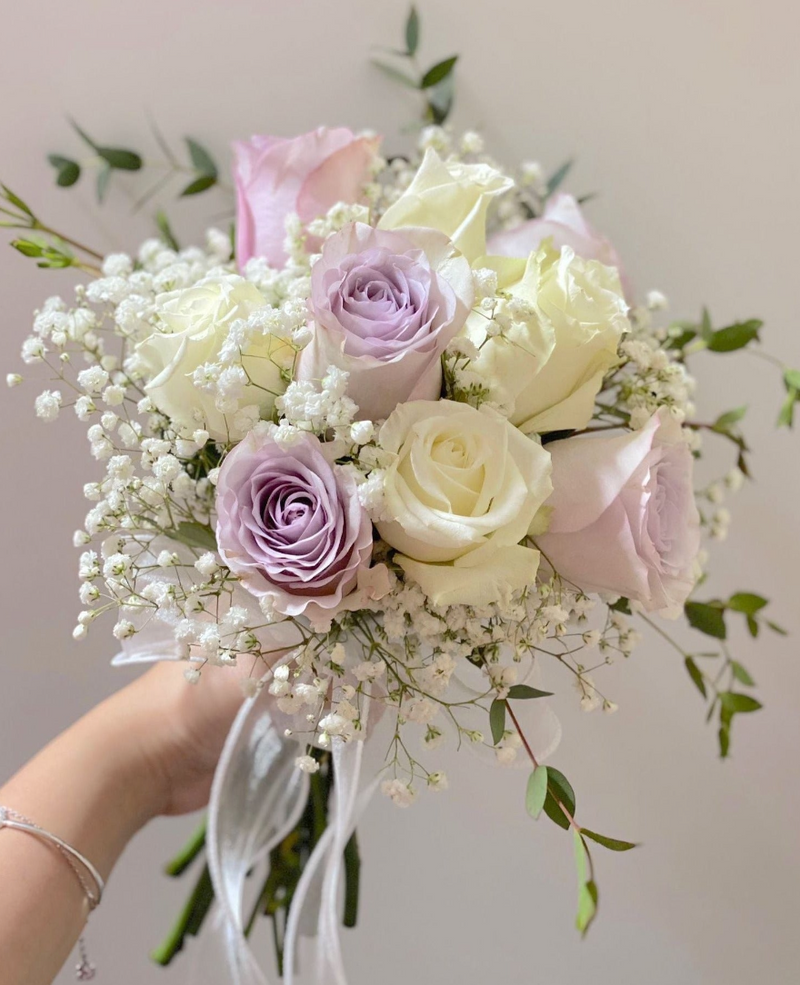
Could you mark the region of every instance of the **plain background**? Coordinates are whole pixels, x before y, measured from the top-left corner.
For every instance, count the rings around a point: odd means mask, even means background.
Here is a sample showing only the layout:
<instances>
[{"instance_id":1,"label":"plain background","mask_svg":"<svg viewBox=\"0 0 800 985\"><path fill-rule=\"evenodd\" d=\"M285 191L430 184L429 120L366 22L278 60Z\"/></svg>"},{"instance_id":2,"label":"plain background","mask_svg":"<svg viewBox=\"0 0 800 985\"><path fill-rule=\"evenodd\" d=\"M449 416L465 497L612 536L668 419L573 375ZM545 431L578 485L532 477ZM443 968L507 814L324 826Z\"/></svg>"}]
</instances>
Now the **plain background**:
<instances>
[{"instance_id":1,"label":"plain background","mask_svg":"<svg viewBox=\"0 0 800 985\"><path fill-rule=\"evenodd\" d=\"M717 547L709 593L757 590L773 599L773 615L794 633L785 640L768 635L756 647L736 632L733 646L757 679L765 711L736 722L731 761L717 761L714 735L677 654L651 635L628 662L606 670L603 683L621 705L616 717L579 714L572 693L559 702L566 735L556 760L577 787L582 817L594 828L645 843L637 852L618 857L597 848L602 913L584 943L572 928L575 891L569 838L557 828L534 825L523 813L524 774L485 768L469 756L444 756L452 788L401 813L379 798L363 823L364 884L361 925L345 942L354 985L418 983L681 985L787 985L798 980L800 673L797 659L800 444L796 435L772 430L781 397L778 373L765 362L745 356L699 359L701 418L746 402L756 478L735 500L733 537ZM612 238L642 292L657 286L670 297L674 316L694 316L706 302L716 321L757 315L766 319L765 348L799 366L796 227L800 219L798 11L790 0L573 0L567 3L425 1L421 5L425 62L459 52L457 126L481 126L500 160L539 159L549 170L575 154L572 191L603 193L590 207L591 220ZM380 128L398 148L398 128L415 112L410 97L368 66L370 43L399 44L406 3L377 0L199 3L195 0L74 0L69 4L0 2L4 54L0 63L0 176L48 218L105 249L132 249L150 230L148 214L130 219L130 195L120 181L100 212L88 188L56 190L44 156L49 152L82 153L65 119L71 113L99 140L153 150L146 131L149 110L171 138L193 134L225 160L228 140L255 132L292 135L323 123ZM4 639L0 694L0 776L6 776L45 741L127 678L108 666L113 642L100 626L81 646L69 638L78 606L72 534L86 509L80 489L95 473L82 427L70 419L45 428L33 419L34 384L0 395ZM183 840L191 821L158 821L138 837L118 866L104 906L92 920L91 944L105 983L139 985L187 981L187 964L156 970L145 956L175 915L186 887L163 879L158 866ZM0 254L2 372L12 371L34 307L68 282L3 248ZM168 207L185 242L228 205L223 199L204 198ZM569 692L566 680L553 674L548 683Z\"/></svg>"}]
</instances>

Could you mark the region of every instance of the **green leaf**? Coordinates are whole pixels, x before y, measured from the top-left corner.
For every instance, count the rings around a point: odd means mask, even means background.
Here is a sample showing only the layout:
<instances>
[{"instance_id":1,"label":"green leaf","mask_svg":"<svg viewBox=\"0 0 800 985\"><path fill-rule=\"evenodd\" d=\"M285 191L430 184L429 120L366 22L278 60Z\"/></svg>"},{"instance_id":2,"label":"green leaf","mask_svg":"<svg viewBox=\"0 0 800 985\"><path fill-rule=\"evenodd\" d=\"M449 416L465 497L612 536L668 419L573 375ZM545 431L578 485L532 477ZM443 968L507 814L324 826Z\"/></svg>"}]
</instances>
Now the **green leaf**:
<instances>
[{"instance_id":1,"label":"green leaf","mask_svg":"<svg viewBox=\"0 0 800 985\"><path fill-rule=\"evenodd\" d=\"M690 677L704 698L708 696L705 683L702 673L694 660L690 655L685 658L685 665Z\"/></svg>"},{"instance_id":2,"label":"green leaf","mask_svg":"<svg viewBox=\"0 0 800 985\"><path fill-rule=\"evenodd\" d=\"M33 258L42 256L43 249L42 245L29 240L21 239L16 239L11 241L10 245L24 256Z\"/></svg>"},{"instance_id":3,"label":"green leaf","mask_svg":"<svg viewBox=\"0 0 800 985\"><path fill-rule=\"evenodd\" d=\"M217 547L216 538L214 532L210 527L194 521L185 521L180 523L174 528L164 531L167 536L190 547L205 550L216 551Z\"/></svg>"},{"instance_id":4,"label":"green leaf","mask_svg":"<svg viewBox=\"0 0 800 985\"><path fill-rule=\"evenodd\" d=\"M765 620L767 626L774 632L782 636L787 636L788 634L787 630L786 630L777 624L769 620Z\"/></svg>"},{"instance_id":5,"label":"green leaf","mask_svg":"<svg viewBox=\"0 0 800 985\"><path fill-rule=\"evenodd\" d=\"M730 664L733 675L739 682L747 686L755 686L755 681L745 667L737 661L732 660Z\"/></svg>"},{"instance_id":6,"label":"green leaf","mask_svg":"<svg viewBox=\"0 0 800 985\"><path fill-rule=\"evenodd\" d=\"M751 637L757 638L759 634L759 625L755 618L751 615L747 615L746 620L747 626L750 633Z\"/></svg>"},{"instance_id":7,"label":"green leaf","mask_svg":"<svg viewBox=\"0 0 800 985\"><path fill-rule=\"evenodd\" d=\"M429 90L428 97L428 113L432 122L436 125L444 125L451 111L454 99L454 76L450 75L440 83Z\"/></svg>"},{"instance_id":8,"label":"green leaf","mask_svg":"<svg viewBox=\"0 0 800 985\"><path fill-rule=\"evenodd\" d=\"M723 723L718 730L718 738L721 758L727 758L730 746L730 727L728 723Z\"/></svg>"},{"instance_id":9,"label":"green leaf","mask_svg":"<svg viewBox=\"0 0 800 985\"><path fill-rule=\"evenodd\" d=\"M563 182L575 162L570 158L560 166L550 177L547 182L546 189L546 197L551 196Z\"/></svg>"},{"instance_id":10,"label":"green leaf","mask_svg":"<svg viewBox=\"0 0 800 985\"><path fill-rule=\"evenodd\" d=\"M98 172L97 179L97 194L98 202L102 204L105 198L112 172L111 166L105 166Z\"/></svg>"},{"instance_id":11,"label":"green leaf","mask_svg":"<svg viewBox=\"0 0 800 985\"><path fill-rule=\"evenodd\" d=\"M458 60L458 55L443 60L433 66L426 72L425 72L419 85L420 89L428 89L438 84L449 76Z\"/></svg>"},{"instance_id":12,"label":"green leaf","mask_svg":"<svg viewBox=\"0 0 800 985\"><path fill-rule=\"evenodd\" d=\"M372 59L372 64L394 81L413 89L421 88L416 81L405 73L399 70L393 66L377 60Z\"/></svg>"},{"instance_id":13,"label":"green leaf","mask_svg":"<svg viewBox=\"0 0 800 985\"><path fill-rule=\"evenodd\" d=\"M571 816L575 815L576 800L574 791L570 783L562 773L553 767L548 766L548 789L543 808L546 815L555 823L566 830L570 828L570 822L558 802L564 806Z\"/></svg>"},{"instance_id":14,"label":"green leaf","mask_svg":"<svg viewBox=\"0 0 800 985\"><path fill-rule=\"evenodd\" d=\"M630 607L630 601L626 598L622 597L608 607L609 609L629 615L632 615L632 611Z\"/></svg>"},{"instance_id":15,"label":"green leaf","mask_svg":"<svg viewBox=\"0 0 800 985\"><path fill-rule=\"evenodd\" d=\"M720 639L726 639L726 629L724 619L723 610L721 606L697 602L686 602L685 607L685 613L691 626L707 635Z\"/></svg>"},{"instance_id":16,"label":"green leaf","mask_svg":"<svg viewBox=\"0 0 800 985\"><path fill-rule=\"evenodd\" d=\"M163 210L159 210L155 216L155 221L163 240L169 247L177 252L180 249L179 244L171 228L167 215Z\"/></svg>"},{"instance_id":17,"label":"green leaf","mask_svg":"<svg viewBox=\"0 0 800 985\"><path fill-rule=\"evenodd\" d=\"M800 390L795 390L794 388L790 388L779 413L776 423L777 427L785 426L790 428L793 426L794 408L800 394Z\"/></svg>"},{"instance_id":18,"label":"green leaf","mask_svg":"<svg viewBox=\"0 0 800 985\"><path fill-rule=\"evenodd\" d=\"M699 328L701 337L705 340L709 340L713 334L713 330L711 318L708 309L704 306L701 316L701 322Z\"/></svg>"},{"instance_id":19,"label":"green leaf","mask_svg":"<svg viewBox=\"0 0 800 985\"><path fill-rule=\"evenodd\" d=\"M745 415L748 407L745 405L729 411L719 416L712 426L715 431L726 431L733 425L739 422Z\"/></svg>"},{"instance_id":20,"label":"green leaf","mask_svg":"<svg viewBox=\"0 0 800 985\"><path fill-rule=\"evenodd\" d=\"M61 187L69 187L77 182L81 174L81 170L79 164L72 160L59 155L52 154L47 156L49 163L57 170L56 181L57 185Z\"/></svg>"},{"instance_id":21,"label":"green leaf","mask_svg":"<svg viewBox=\"0 0 800 985\"><path fill-rule=\"evenodd\" d=\"M794 369L785 370L783 379L787 390L791 390L800 391L800 370Z\"/></svg>"},{"instance_id":22,"label":"green leaf","mask_svg":"<svg viewBox=\"0 0 800 985\"><path fill-rule=\"evenodd\" d=\"M506 711L507 707L505 701L500 699L496 699L491 703L489 714L490 729L494 745L497 745L503 737L505 730Z\"/></svg>"},{"instance_id":23,"label":"green leaf","mask_svg":"<svg viewBox=\"0 0 800 985\"><path fill-rule=\"evenodd\" d=\"M548 788L548 768L544 765L538 765L529 776L526 792L526 810L534 820L538 820L544 806Z\"/></svg>"},{"instance_id":24,"label":"green leaf","mask_svg":"<svg viewBox=\"0 0 800 985\"><path fill-rule=\"evenodd\" d=\"M546 692L523 684L521 685L515 685L509 688L508 698L518 700L524 700L552 696L552 692Z\"/></svg>"},{"instance_id":25,"label":"green leaf","mask_svg":"<svg viewBox=\"0 0 800 985\"><path fill-rule=\"evenodd\" d=\"M617 839L610 838L592 831L582 826L581 831L583 836L613 851L620 852L624 852L640 846L636 843Z\"/></svg>"},{"instance_id":26,"label":"green leaf","mask_svg":"<svg viewBox=\"0 0 800 985\"><path fill-rule=\"evenodd\" d=\"M202 192L215 185L217 180L214 175L200 175L182 190L181 197L191 196Z\"/></svg>"},{"instance_id":27,"label":"green leaf","mask_svg":"<svg viewBox=\"0 0 800 985\"><path fill-rule=\"evenodd\" d=\"M680 327L680 332L674 336L670 335L667 341L668 348L675 350L682 349L697 337L697 332L695 328L684 323L675 323L669 328Z\"/></svg>"},{"instance_id":28,"label":"green leaf","mask_svg":"<svg viewBox=\"0 0 800 985\"><path fill-rule=\"evenodd\" d=\"M753 593L739 592L731 596L727 603L728 607L735 611L751 615L753 615L768 604L768 599Z\"/></svg>"},{"instance_id":29,"label":"green leaf","mask_svg":"<svg viewBox=\"0 0 800 985\"><path fill-rule=\"evenodd\" d=\"M420 28L420 21L418 13L414 5L412 5L406 22L405 29L406 52L409 57L413 57L417 50L419 44Z\"/></svg>"},{"instance_id":30,"label":"green leaf","mask_svg":"<svg viewBox=\"0 0 800 985\"><path fill-rule=\"evenodd\" d=\"M745 322L737 323L720 329L713 332L707 342L707 347L710 351L719 352L728 352L737 350L744 347L754 340L758 340L758 333L764 322L757 319L752 319Z\"/></svg>"},{"instance_id":31,"label":"green leaf","mask_svg":"<svg viewBox=\"0 0 800 985\"><path fill-rule=\"evenodd\" d=\"M578 909L576 917L576 926L583 936L585 935L597 912L598 895L596 884L591 880L587 880L588 854L585 844L578 830L574 830L573 835L574 853L578 882Z\"/></svg>"},{"instance_id":32,"label":"green leaf","mask_svg":"<svg viewBox=\"0 0 800 985\"><path fill-rule=\"evenodd\" d=\"M761 703L750 695L728 691L720 693L720 698L723 710L729 715L741 713L751 713L761 709L763 707Z\"/></svg>"},{"instance_id":33,"label":"green leaf","mask_svg":"<svg viewBox=\"0 0 800 985\"><path fill-rule=\"evenodd\" d=\"M202 174L212 176L216 179L218 175L218 169L215 162L207 150L197 142L191 138L186 138L186 142L190 155L192 163L196 170Z\"/></svg>"},{"instance_id":34,"label":"green leaf","mask_svg":"<svg viewBox=\"0 0 800 985\"><path fill-rule=\"evenodd\" d=\"M97 147L96 149L98 154L111 168L121 170L132 171L136 171L141 169L143 162L140 155L132 151L124 149L111 147Z\"/></svg>"},{"instance_id":35,"label":"green leaf","mask_svg":"<svg viewBox=\"0 0 800 985\"><path fill-rule=\"evenodd\" d=\"M0 188L2 188L5 199L25 214L33 218L34 214L27 204L13 192L4 184L0 184Z\"/></svg>"}]
</instances>

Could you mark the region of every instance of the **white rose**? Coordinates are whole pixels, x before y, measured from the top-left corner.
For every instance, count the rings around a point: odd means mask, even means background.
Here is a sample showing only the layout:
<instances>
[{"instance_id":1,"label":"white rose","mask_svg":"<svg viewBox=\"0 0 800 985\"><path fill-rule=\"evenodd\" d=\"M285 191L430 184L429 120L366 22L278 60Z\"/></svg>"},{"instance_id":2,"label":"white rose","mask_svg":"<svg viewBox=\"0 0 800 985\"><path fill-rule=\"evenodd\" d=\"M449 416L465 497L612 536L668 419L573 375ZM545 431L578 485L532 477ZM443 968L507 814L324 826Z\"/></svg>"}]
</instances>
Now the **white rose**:
<instances>
[{"instance_id":1,"label":"white rose","mask_svg":"<svg viewBox=\"0 0 800 985\"><path fill-rule=\"evenodd\" d=\"M487 337L485 316L472 314L464 332L480 350L480 357L469 366L491 384L501 386L514 402L510 420L527 434L584 428L592 417L595 399L606 373L616 360L620 337L630 328L618 271L598 261L579 258L569 246L557 251L548 240L524 263L518 260L496 260L501 286L510 296L510 302L502 303L512 321L499 336Z\"/></svg>"},{"instance_id":2,"label":"white rose","mask_svg":"<svg viewBox=\"0 0 800 985\"><path fill-rule=\"evenodd\" d=\"M217 362L232 325L238 319L246 319L255 310L266 305L265 299L253 284L238 275L212 275L192 287L163 294L156 298L156 328L152 335L139 344L137 350L151 378L145 389L155 406L177 424L195 429L201 425L215 440L239 439L231 414L227 416L217 409L215 392L202 390L193 383L193 372L205 364ZM262 417L271 413L275 397L283 392L286 386L281 377L281 368L292 365L293 349L284 342L268 335L258 334L242 353L241 363L250 379L243 389L241 406L257 406Z\"/></svg>"},{"instance_id":3,"label":"white rose","mask_svg":"<svg viewBox=\"0 0 800 985\"><path fill-rule=\"evenodd\" d=\"M391 230L410 226L436 229L446 234L461 253L473 264L486 254L486 216L492 200L510 189L514 182L486 163L467 164L457 161L443 161L433 149L428 149L413 180L397 201L388 208L378 224L379 229Z\"/></svg>"},{"instance_id":4,"label":"white rose","mask_svg":"<svg viewBox=\"0 0 800 985\"><path fill-rule=\"evenodd\" d=\"M386 513L395 519L377 524L381 537L397 551L397 562L435 604L488 605L533 583L538 568L539 552L520 543L526 536L534 515L552 491L550 454L490 408L477 409L465 404L445 400L412 402L398 406L380 430L380 445L395 457L385 474Z\"/></svg>"}]
</instances>

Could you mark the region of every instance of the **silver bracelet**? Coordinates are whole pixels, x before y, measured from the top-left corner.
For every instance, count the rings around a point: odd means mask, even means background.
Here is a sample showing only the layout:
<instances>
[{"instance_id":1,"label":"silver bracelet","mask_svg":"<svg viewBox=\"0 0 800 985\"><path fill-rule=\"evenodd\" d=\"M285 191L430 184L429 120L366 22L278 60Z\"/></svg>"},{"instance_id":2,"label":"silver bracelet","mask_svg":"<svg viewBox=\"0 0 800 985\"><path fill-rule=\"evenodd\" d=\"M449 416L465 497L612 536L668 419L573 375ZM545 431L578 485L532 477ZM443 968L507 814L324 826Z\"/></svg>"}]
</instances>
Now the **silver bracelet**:
<instances>
[{"instance_id":1,"label":"silver bracelet","mask_svg":"<svg viewBox=\"0 0 800 985\"><path fill-rule=\"evenodd\" d=\"M81 886L89 904L90 913L100 904L105 887L105 882L95 866L77 850L57 836L43 829L30 819L8 807L0 806L0 829L5 828L22 831L49 843L61 854L72 870ZM78 940L79 962L76 966L76 978L80 981L88 981L95 977L96 969L89 959L84 940L82 935Z\"/></svg>"}]
</instances>

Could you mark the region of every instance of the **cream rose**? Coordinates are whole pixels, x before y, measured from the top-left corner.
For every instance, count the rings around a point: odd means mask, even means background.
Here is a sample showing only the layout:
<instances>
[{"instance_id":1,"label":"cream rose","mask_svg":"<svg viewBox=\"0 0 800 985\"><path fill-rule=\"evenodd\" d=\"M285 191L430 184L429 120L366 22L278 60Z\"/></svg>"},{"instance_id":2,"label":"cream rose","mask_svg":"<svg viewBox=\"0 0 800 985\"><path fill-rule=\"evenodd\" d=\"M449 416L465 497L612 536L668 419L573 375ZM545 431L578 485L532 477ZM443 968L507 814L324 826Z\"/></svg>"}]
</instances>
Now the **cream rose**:
<instances>
[{"instance_id":1,"label":"cream rose","mask_svg":"<svg viewBox=\"0 0 800 985\"><path fill-rule=\"evenodd\" d=\"M204 364L217 362L232 325L238 319L244 319L267 302L255 286L239 275L212 275L192 287L163 294L156 297L156 331L137 346L137 352L150 377L146 390L156 407L179 425L205 428L214 439L225 440L241 438L231 417L219 409L213 388L207 391L195 385L193 373ZM262 417L271 412L275 397L285 390L280 370L291 365L294 351L288 344L269 335L260 335L242 352L241 363L249 380L243 388L242 406L256 405Z\"/></svg>"},{"instance_id":2,"label":"cream rose","mask_svg":"<svg viewBox=\"0 0 800 985\"><path fill-rule=\"evenodd\" d=\"M595 260L582 259L569 246L557 251L548 240L529 258L520 272L521 261L497 259L498 274L510 301L501 304L501 312L506 316L502 334L488 339L486 314L474 313L465 325L465 333L480 349L480 357L469 367L485 378L490 385L501 386L511 406L510 420L526 434L585 428L592 416L595 398L602 385L603 378L616 359L620 336L630 328L618 271Z\"/></svg>"},{"instance_id":3,"label":"cream rose","mask_svg":"<svg viewBox=\"0 0 800 985\"><path fill-rule=\"evenodd\" d=\"M409 187L385 213L378 224L378 228L390 230L410 226L426 227L444 232L471 264L486 254L486 215L492 200L513 186L513 181L487 164L466 164L459 162L444 162L433 149L428 149L418 171Z\"/></svg>"},{"instance_id":4,"label":"cream rose","mask_svg":"<svg viewBox=\"0 0 800 985\"><path fill-rule=\"evenodd\" d=\"M490 408L478 410L466 404L446 401L416 401L398 406L380 430L380 445L395 456L385 475L385 513L393 519L376 524L381 537L400 553L395 560L435 604L488 605L534 582L539 562L539 552L522 544L536 512L552 491L550 454Z\"/></svg>"}]
</instances>

